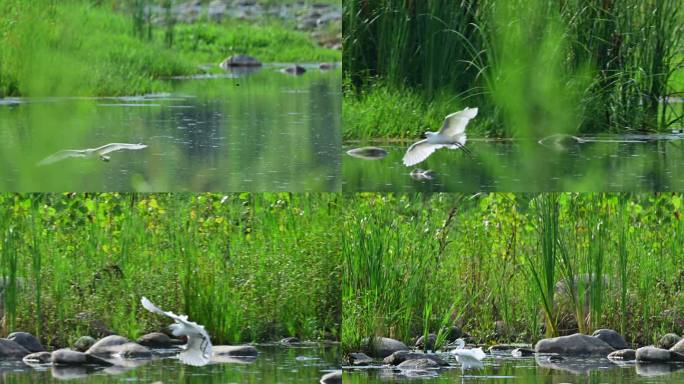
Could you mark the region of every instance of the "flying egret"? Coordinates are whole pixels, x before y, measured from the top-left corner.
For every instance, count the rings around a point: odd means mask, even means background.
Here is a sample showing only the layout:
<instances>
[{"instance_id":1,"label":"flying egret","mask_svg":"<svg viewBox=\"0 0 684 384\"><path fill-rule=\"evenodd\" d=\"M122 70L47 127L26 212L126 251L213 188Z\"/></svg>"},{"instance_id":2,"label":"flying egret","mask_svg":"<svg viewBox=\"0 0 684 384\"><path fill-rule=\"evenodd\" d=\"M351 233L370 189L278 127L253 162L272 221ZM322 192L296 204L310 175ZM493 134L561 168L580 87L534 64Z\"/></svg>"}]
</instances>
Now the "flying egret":
<instances>
[{"instance_id":1,"label":"flying egret","mask_svg":"<svg viewBox=\"0 0 684 384\"><path fill-rule=\"evenodd\" d=\"M212 345L209 336L203 326L194 322L188 321L186 315L177 315L171 312L164 311L157 307L145 297L142 297L141 302L144 308L151 312L163 315L169 317L176 322L169 326L174 336L186 336L188 340L184 350L179 354L179 358L183 363L195 366L201 366L205 365L210 361L212 354Z\"/></svg>"},{"instance_id":2,"label":"flying egret","mask_svg":"<svg viewBox=\"0 0 684 384\"><path fill-rule=\"evenodd\" d=\"M450 351L451 354L455 355L457 361L462 364L462 368L466 369L471 368L481 367L482 365L481 361L487 356L480 347L471 349L465 349L465 341L462 339L457 339L455 342L456 348Z\"/></svg>"},{"instance_id":3,"label":"flying egret","mask_svg":"<svg viewBox=\"0 0 684 384\"><path fill-rule=\"evenodd\" d=\"M425 132L426 138L417 142L410 146L403 158L403 164L406 166L411 166L419 163L425 160L436 150L445 147L449 149L465 149L466 138L465 129L469 121L477 116L478 108L465 108L464 110L450 114L445 119L442 128L437 132Z\"/></svg>"},{"instance_id":4,"label":"flying egret","mask_svg":"<svg viewBox=\"0 0 684 384\"><path fill-rule=\"evenodd\" d=\"M137 150L146 148L148 146L140 143L136 144L120 143L111 143L95 148L91 148L79 150L63 150L55 153L40 161L37 165L46 165L54 163L70 157L93 157L97 156L104 161L109 161L110 157L105 154L125 149L128 150Z\"/></svg>"}]
</instances>

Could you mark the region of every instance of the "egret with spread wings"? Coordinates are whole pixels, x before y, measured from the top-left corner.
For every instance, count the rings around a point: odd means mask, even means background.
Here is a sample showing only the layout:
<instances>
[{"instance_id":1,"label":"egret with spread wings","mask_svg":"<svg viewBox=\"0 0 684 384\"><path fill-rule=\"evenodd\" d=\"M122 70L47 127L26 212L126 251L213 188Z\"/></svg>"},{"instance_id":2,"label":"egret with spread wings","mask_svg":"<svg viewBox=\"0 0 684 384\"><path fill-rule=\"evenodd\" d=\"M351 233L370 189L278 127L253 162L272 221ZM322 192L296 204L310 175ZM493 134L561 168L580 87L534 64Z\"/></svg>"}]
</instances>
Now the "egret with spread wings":
<instances>
[{"instance_id":1,"label":"egret with spread wings","mask_svg":"<svg viewBox=\"0 0 684 384\"><path fill-rule=\"evenodd\" d=\"M195 366L201 366L205 365L210 361L212 354L212 345L208 334L202 325L189 321L186 315L177 315L172 312L164 311L157 307L145 297L142 297L141 302L144 308L151 312L169 317L176 322L169 326L174 336L187 336L187 343L184 350L179 354L179 358L183 363Z\"/></svg>"},{"instance_id":2,"label":"egret with spread wings","mask_svg":"<svg viewBox=\"0 0 684 384\"><path fill-rule=\"evenodd\" d=\"M477 116L478 108L465 108L464 110L450 114L445 119L442 128L437 132L426 132L426 138L417 142L410 146L403 158L403 162L405 166L412 166L421 162L428 158L433 153L440 148L457 149L465 149L466 137L465 129L469 121Z\"/></svg>"},{"instance_id":3,"label":"egret with spread wings","mask_svg":"<svg viewBox=\"0 0 684 384\"><path fill-rule=\"evenodd\" d=\"M97 156L104 161L109 161L110 157L105 155L109 153L121 150L137 150L146 148L148 146L143 144L111 143L100 147L77 150L63 150L55 153L40 161L37 165L47 165L72 157L93 157Z\"/></svg>"}]
</instances>

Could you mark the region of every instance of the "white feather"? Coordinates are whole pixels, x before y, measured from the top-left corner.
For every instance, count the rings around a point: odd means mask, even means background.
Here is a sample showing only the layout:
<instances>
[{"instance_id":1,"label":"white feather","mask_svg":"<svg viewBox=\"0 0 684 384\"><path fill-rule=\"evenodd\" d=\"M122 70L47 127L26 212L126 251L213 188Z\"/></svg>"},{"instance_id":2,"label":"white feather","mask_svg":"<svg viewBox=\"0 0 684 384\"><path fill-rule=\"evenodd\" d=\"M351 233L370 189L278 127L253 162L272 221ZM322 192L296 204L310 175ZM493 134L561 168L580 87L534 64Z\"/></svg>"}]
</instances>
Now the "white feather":
<instances>
[{"instance_id":1,"label":"white feather","mask_svg":"<svg viewBox=\"0 0 684 384\"><path fill-rule=\"evenodd\" d=\"M105 155L109 153L121 150L137 150L146 148L148 145L140 144L116 143L111 143L96 148L92 148L71 150L61 150L51 155L40 161L37 165L48 165L72 157L91 157L100 156L101 158ZM109 159L105 157L104 159Z\"/></svg>"}]
</instances>

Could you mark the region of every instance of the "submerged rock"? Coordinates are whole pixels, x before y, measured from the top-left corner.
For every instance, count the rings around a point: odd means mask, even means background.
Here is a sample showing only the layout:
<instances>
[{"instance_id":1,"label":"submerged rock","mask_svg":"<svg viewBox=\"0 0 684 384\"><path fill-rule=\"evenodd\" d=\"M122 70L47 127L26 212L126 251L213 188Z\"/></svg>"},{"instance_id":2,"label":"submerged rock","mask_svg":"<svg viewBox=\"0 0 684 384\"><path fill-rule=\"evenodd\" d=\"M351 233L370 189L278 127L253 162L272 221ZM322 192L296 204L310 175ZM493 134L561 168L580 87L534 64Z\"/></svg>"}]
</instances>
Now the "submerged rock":
<instances>
[{"instance_id":1,"label":"submerged rock","mask_svg":"<svg viewBox=\"0 0 684 384\"><path fill-rule=\"evenodd\" d=\"M608 344L615 349L619 350L624 349L628 349L629 346L621 335L617 332L611 329L600 329L593 332L592 336L602 340Z\"/></svg>"},{"instance_id":2,"label":"submerged rock","mask_svg":"<svg viewBox=\"0 0 684 384\"><path fill-rule=\"evenodd\" d=\"M184 342L180 340L170 338L169 336L163 333L159 332L155 332L146 334L137 339L137 343L145 347L152 348L174 348L184 344Z\"/></svg>"},{"instance_id":3,"label":"submerged rock","mask_svg":"<svg viewBox=\"0 0 684 384\"><path fill-rule=\"evenodd\" d=\"M595 337L578 333L567 336L563 336L540 340L536 345L534 350L538 353L555 353L563 355L578 356L605 356L614 350L610 345Z\"/></svg>"},{"instance_id":4,"label":"submerged rock","mask_svg":"<svg viewBox=\"0 0 684 384\"><path fill-rule=\"evenodd\" d=\"M85 352L90 348L96 343L96 341L93 337L87 336L81 336L74 344L74 350L80 352Z\"/></svg>"},{"instance_id":5,"label":"submerged rock","mask_svg":"<svg viewBox=\"0 0 684 384\"><path fill-rule=\"evenodd\" d=\"M657 344L658 347L664 349L669 349L675 346L678 342L682 340L681 337L676 334L672 333L668 333L661 337Z\"/></svg>"},{"instance_id":6,"label":"submerged rock","mask_svg":"<svg viewBox=\"0 0 684 384\"><path fill-rule=\"evenodd\" d=\"M30 352L41 352L45 351L45 349L38 339L30 333L24 332L14 332L9 334L7 338L8 340L12 340L26 349Z\"/></svg>"},{"instance_id":7,"label":"submerged rock","mask_svg":"<svg viewBox=\"0 0 684 384\"><path fill-rule=\"evenodd\" d=\"M647 346L636 349L636 360L643 362L666 362L670 361L671 355L669 350L658 348L654 346Z\"/></svg>"},{"instance_id":8,"label":"submerged rock","mask_svg":"<svg viewBox=\"0 0 684 384\"><path fill-rule=\"evenodd\" d=\"M364 353L350 353L348 356L349 363L354 366L364 366L369 365L373 363L373 359Z\"/></svg>"},{"instance_id":9,"label":"submerged rock","mask_svg":"<svg viewBox=\"0 0 684 384\"><path fill-rule=\"evenodd\" d=\"M51 360L54 365L75 365L94 364L106 366L111 366L112 364L96 356L95 356L65 348L54 351L51 356Z\"/></svg>"},{"instance_id":10,"label":"submerged rock","mask_svg":"<svg viewBox=\"0 0 684 384\"><path fill-rule=\"evenodd\" d=\"M30 353L28 350L19 344L11 340L5 339L0 339L0 359L21 359Z\"/></svg>"},{"instance_id":11,"label":"submerged rock","mask_svg":"<svg viewBox=\"0 0 684 384\"><path fill-rule=\"evenodd\" d=\"M421 370L433 368L439 368L439 364L437 364L434 360L425 358L418 359L413 359L407 360L398 365L397 368L402 369L416 369Z\"/></svg>"},{"instance_id":12,"label":"submerged rock","mask_svg":"<svg viewBox=\"0 0 684 384\"><path fill-rule=\"evenodd\" d=\"M382 148L370 146L368 147L362 147L349 150L346 153L350 156L361 159L366 160L378 160L383 158L387 156L388 152Z\"/></svg>"},{"instance_id":13,"label":"submerged rock","mask_svg":"<svg viewBox=\"0 0 684 384\"><path fill-rule=\"evenodd\" d=\"M220 356L243 357L254 357L258 355L258 350L254 347L250 345L240 345L234 346L220 345L218 346L213 346L212 348L214 355Z\"/></svg>"},{"instance_id":14,"label":"submerged rock","mask_svg":"<svg viewBox=\"0 0 684 384\"><path fill-rule=\"evenodd\" d=\"M394 353L395 352L404 350L407 351L410 349L402 342L394 339L383 337L375 337L371 340L365 339L363 343L362 343L365 347L365 352L369 354L372 357L380 358L384 358Z\"/></svg>"},{"instance_id":15,"label":"submerged rock","mask_svg":"<svg viewBox=\"0 0 684 384\"><path fill-rule=\"evenodd\" d=\"M221 62L220 67L226 69L237 67L258 67L263 66L261 62L255 58L247 55L236 55L228 58Z\"/></svg>"},{"instance_id":16,"label":"submerged rock","mask_svg":"<svg viewBox=\"0 0 684 384\"><path fill-rule=\"evenodd\" d=\"M322 384L341 384L342 382L342 370L338 370L340 371L334 371L326 374L322 376L319 382Z\"/></svg>"},{"instance_id":17,"label":"submerged rock","mask_svg":"<svg viewBox=\"0 0 684 384\"><path fill-rule=\"evenodd\" d=\"M514 357L524 357L533 356L535 353L535 351L531 349L527 348L517 348L511 351L511 355Z\"/></svg>"},{"instance_id":18,"label":"submerged rock","mask_svg":"<svg viewBox=\"0 0 684 384\"><path fill-rule=\"evenodd\" d=\"M44 351L42 352L38 352L32 353L23 357L22 361L25 363L30 365L35 364L47 364L51 363L51 353Z\"/></svg>"},{"instance_id":19,"label":"submerged rock","mask_svg":"<svg viewBox=\"0 0 684 384\"><path fill-rule=\"evenodd\" d=\"M301 75L305 73L306 69L303 67L299 65L296 65L282 69L282 72L287 74L296 75Z\"/></svg>"},{"instance_id":20,"label":"submerged rock","mask_svg":"<svg viewBox=\"0 0 684 384\"><path fill-rule=\"evenodd\" d=\"M390 365L398 365L405 361L409 360L420 359L430 359L434 361L439 365L444 366L448 366L449 364L439 356L435 354L427 354L419 352L415 352L404 350L395 352L388 356L383 359L383 363Z\"/></svg>"},{"instance_id":21,"label":"submerged rock","mask_svg":"<svg viewBox=\"0 0 684 384\"><path fill-rule=\"evenodd\" d=\"M628 361L635 360L636 358L636 351L633 349L621 349L610 353L607 357L612 360L619 360Z\"/></svg>"},{"instance_id":22,"label":"submerged rock","mask_svg":"<svg viewBox=\"0 0 684 384\"><path fill-rule=\"evenodd\" d=\"M130 342L127 338L116 335L110 335L98 341L91 347L87 350L87 354L103 356L119 355L120 357L127 358L145 358L153 356L151 352L148 348L133 342Z\"/></svg>"}]
</instances>

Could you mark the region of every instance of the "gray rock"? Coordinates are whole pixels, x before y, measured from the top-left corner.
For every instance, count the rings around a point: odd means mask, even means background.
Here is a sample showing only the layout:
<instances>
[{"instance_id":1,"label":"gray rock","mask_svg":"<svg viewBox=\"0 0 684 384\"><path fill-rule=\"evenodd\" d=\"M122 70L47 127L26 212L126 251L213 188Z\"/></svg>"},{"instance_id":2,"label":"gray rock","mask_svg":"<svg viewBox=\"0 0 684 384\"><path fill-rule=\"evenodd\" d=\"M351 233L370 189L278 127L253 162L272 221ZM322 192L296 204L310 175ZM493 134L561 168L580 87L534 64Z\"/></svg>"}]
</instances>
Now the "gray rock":
<instances>
[{"instance_id":1,"label":"gray rock","mask_svg":"<svg viewBox=\"0 0 684 384\"><path fill-rule=\"evenodd\" d=\"M517 348L511 351L511 355L514 357L524 357L533 356L535 353L535 351L531 349L527 348Z\"/></svg>"},{"instance_id":2,"label":"gray rock","mask_svg":"<svg viewBox=\"0 0 684 384\"><path fill-rule=\"evenodd\" d=\"M629 346L621 335L617 332L613 330L609 329L600 329L593 332L592 336L600 339L608 344L616 350L627 349L629 348Z\"/></svg>"},{"instance_id":3,"label":"gray rock","mask_svg":"<svg viewBox=\"0 0 684 384\"><path fill-rule=\"evenodd\" d=\"M671 355L669 350L659 348L652 346L647 346L636 349L636 360L642 362L666 362L670 361Z\"/></svg>"},{"instance_id":4,"label":"gray rock","mask_svg":"<svg viewBox=\"0 0 684 384\"><path fill-rule=\"evenodd\" d=\"M678 342L682 340L681 337L673 333L669 333L661 337L657 344L657 347L664 349L669 349L675 346Z\"/></svg>"},{"instance_id":5,"label":"gray rock","mask_svg":"<svg viewBox=\"0 0 684 384\"><path fill-rule=\"evenodd\" d=\"M416 342L415 345L416 348L421 350L425 349L430 350L434 350L434 347L437 339L437 335L432 333L429 333L427 339L427 343L426 343L424 335L419 337Z\"/></svg>"},{"instance_id":6,"label":"gray rock","mask_svg":"<svg viewBox=\"0 0 684 384\"><path fill-rule=\"evenodd\" d=\"M152 356L151 350L136 343L131 342L124 337L116 335L110 335L96 342L93 346L88 349L86 353L91 355L104 356L118 355L124 358L146 358Z\"/></svg>"},{"instance_id":7,"label":"gray rock","mask_svg":"<svg viewBox=\"0 0 684 384\"><path fill-rule=\"evenodd\" d=\"M622 349L610 353L607 357L612 360L620 360L627 361L636 360L636 351L632 349Z\"/></svg>"},{"instance_id":8,"label":"gray rock","mask_svg":"<svg viewBox=\"0 0 684 384\"><path fill-rule=\"evenodd\" d=\"M322 384L342 384L342 370L338 370L338 371L331 372L326 374L322 376L319 382Z\"/></svg>"},{"instance_id":9,"label":"gray rock","mask_svg":"<svg viewBox=\"0 0 684 384\"><path fill-rule=\"evenodd\" d=\"M22 361L27 364L31 365L32 364L46 364L51 363L51 353L44 351L42 352L38 352L32 353L23 357Z\"/></svg>"},{"instance_id":10,"label":"gray rock","mask_svg":"<svg viewBox=\"0 0 684 384\"><path fill-rule=\"evenodd\" d=\"M296 65L285 68L281 71L284 73L294 75L301 75L305 73L306 69L305 68L301 66L296 64Z\"/></svg>"},{"instance_id":11,"label":"gray rock","mask_svg":"<svg viewBox=\"0 0 684 384\"><path fill-rule=\"evenodd\" d=\"M27 349L15 342L11 340L5 339L0 339L0 359L21 359L30 353Z\"/></svg>"},{"instance_id":12,"label":"gray rock","mask_svg":"<svg viewBox=\"0 0 684 384\"><path fill-rule=\"evenodd\" d=\"M376 337L371 340L365 339L362 343L365 347L364 352L368 354L369 356L377 358L384 358L394 353L395 352L404 350L408 352L409 348L405 344L400 341L389 338L383 337Z\"/></svg>"},{"instance_id":13,"label":"gray rock","mask_svg":"<svg viewBox=\"0 0 684 384\"><path fill-rule=\"evenodd\" d=\"M253 57L245 55L236 55L228 58L223 61L220 65L221 68L226 69L234 67L259 67L263 65L260 61Z\"/></svg>"},{"instance_id":14,"label":"gray rock","mask_svg":"<svg viewBox=\"0 0 684 384\"><path fill-rule=\"evenodd\" d=\"M283 344L289 344L298 343L301 341L296 337L288 337L280 340L280 343Z\"/></svg>"},{"instance_id":15,"label":"gray rock","mask_svg":"<svg viewBox=\"0 0 684 384\"><path fill-rule=\"evenodd\" d=\"M96 341L93 337L87 336L81 336L74 344L74 350L80 352L85 352L96 343Z\"/></svg>"},{"instance_id":16,"label":"gray rock","mask_svg":"<svg viewBox=\"0 0 684 384\"><path fill-rule=\"evenodd\" d=\"M354 366L364 366L369 365L373 363L373 359L364 353L350 353L348 357L349 361L350 364Z\"/></svg>"},{"instance_id":17,"label":"gray rock","mask_svg":"<svg viewBox=\"0 0 684 384\"><path fill-rule=\"evenodd\" d=\"M54 365L73 365L96 364L106 366L111 366L112 364L106 361L95 356L65 348L54 351L51 356L51 360Z\"/></svg>"},{"instance_id":18,"label":"gray rock","mask_svg":"<svg viewBox=\"0 0 684 384\"><path fill-rule=\"evenodd\" d=\"M497 353L510 352L520 347L514 345L504 344L497 344L492 346L488 348L489 353Z\"/></svg>"},{"instance_id":19,"label":"gray rock","mask_svg":"<svg viewBox=\"0 0 684 384\"><path fill-rule=\"evenodd\" d=\"M614 350L610 345L595 337L577 333L572 335L540 340L535 347L536 353L555 353L563 355L578 356L606 356Z\"/></svg>"},{"instance_id":20,"label":"gray rock","mask_svg":"<svg viewBox=\"0 0 684 384\"><path fill-rule=\"evenodd\" d=\"M24 332L13 332L8 335L7 339L13 341L22 346L30 352L41 352L45 351L45 349L38 339L30 333Z\"/></svg>"},{"instance_id":21,"label":"gray rock","mask_svg":"<svg viewBox=\"0 0 684 384\"><path fill-rule=\"evenodd\" d=\"M439 368L439 364L437 364L434 360L430 359L423 358L421 359L413 359L407 360L398 365L397 368L402 369L421 369L419 370L434 368Z\"/></svg>"},{"instance_id":22,"label":"gray rock","mask_svg":"<svg viewBox=\"0 0 684 384\"><path fill-rule=\"evenodd\" d=\"M384 148L374 147L370 147L365 147L355 148L347 151L346 153L350 156L365 160L377 160L386 157L388 153Z\"/></svg>"},{"instance_id":23,"label":"gray rock","mask_svg":"<svg viewBox=\"0 0 684 384\"><path fill-rule=\"evenodd\" d=\"M669 349L673 352L684 353L684 339L682 339Z\"/></svg>"},{"instance_id":24,"label":"gray rock","mask_svg":"<svg viewBox=\"0 0 684 384\"><path fill-rule=\"evenodd\" d=\"M163 333L159 332L155 332L146 334L137 339L137 343L145 347L152 348L174 348L184 344L184 342L180 340L170 338L169 336Z\"/></svg>"},{"instance_id":25,"label":"gray rock","mask_svg":"<svg viewBox=\"0 0 684 384\"><path fill-rule=\"evenodd\" d=\"M427 354L419 352L403 351L397 351L383 359L383 364L394 365L398 365L407 360L422 359L430 359L434 361L441 366L448 366L449 364L439 356L435 354Z\"/></svg>"},{"instance_id":26,"label":"gray rock","mask_svg":"<svg viewBox=\"0 0 684 384\"><path fill-rule=\"evenodd\" d=\"M240 345L234 346L220 345L218 346L213 346L212 349L214 355L222 356L241 357L254 357L258 355L258 350L254 347L250 345Z\"/></svg>"}]
</instances>

